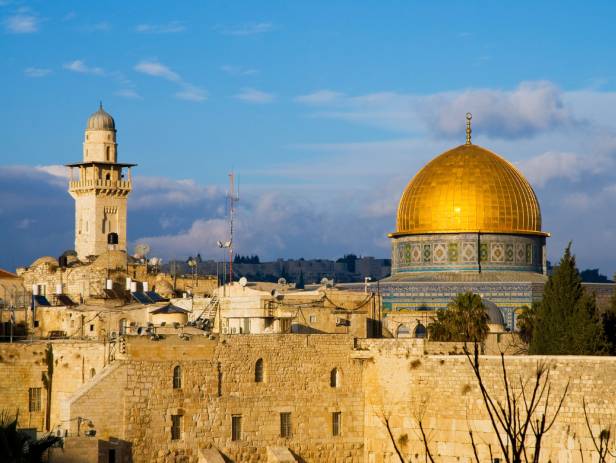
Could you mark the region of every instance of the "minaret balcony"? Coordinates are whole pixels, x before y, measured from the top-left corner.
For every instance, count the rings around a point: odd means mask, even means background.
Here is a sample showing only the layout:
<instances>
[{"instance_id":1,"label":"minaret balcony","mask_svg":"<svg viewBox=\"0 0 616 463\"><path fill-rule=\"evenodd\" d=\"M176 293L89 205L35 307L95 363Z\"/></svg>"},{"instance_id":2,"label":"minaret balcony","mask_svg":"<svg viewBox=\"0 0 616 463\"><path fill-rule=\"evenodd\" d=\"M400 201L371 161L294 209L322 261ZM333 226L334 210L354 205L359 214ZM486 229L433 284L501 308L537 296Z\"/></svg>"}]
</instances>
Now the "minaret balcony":
<instances>
[{"instance_id":1,"label":"minaret balcony","mask_svg":"<svg viewBox=\"0 0 616 463\"><path fill-rule=\"evenodd\" d=\"M98 179L94 180L89 180L69 181L69 190L74 191L94 189L111 189L118 190L131 191L132 187L132 182L128 180L113 180Z\"/></svg>"}]
</instances>

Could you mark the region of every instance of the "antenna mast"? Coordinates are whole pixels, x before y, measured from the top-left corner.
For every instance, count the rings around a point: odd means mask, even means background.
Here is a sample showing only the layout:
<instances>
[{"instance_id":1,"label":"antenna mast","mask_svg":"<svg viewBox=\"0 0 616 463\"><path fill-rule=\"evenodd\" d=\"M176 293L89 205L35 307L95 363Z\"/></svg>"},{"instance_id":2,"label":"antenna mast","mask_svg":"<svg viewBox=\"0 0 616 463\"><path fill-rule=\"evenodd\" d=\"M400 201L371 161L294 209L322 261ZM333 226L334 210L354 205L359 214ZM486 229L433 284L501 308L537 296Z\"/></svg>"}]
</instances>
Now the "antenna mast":
<instances>
[{"instance_id":1,"label":"antenna mast","mask_svg":"<svg viewBox=\"0 0 616 463\"><path fill-rule=\"evenodd\" d=\"M236 195L235 190L235 176L233 170L229 175L230 186L229 191L228 199L229 203L229 244L228 248L229 258L229 266L228 283L232 283L233 279L233 240L234 226L235 204L239 199L239 194ZM238 187L238 193L239 191L239 185Z\"/></svg>"}]
</instances>

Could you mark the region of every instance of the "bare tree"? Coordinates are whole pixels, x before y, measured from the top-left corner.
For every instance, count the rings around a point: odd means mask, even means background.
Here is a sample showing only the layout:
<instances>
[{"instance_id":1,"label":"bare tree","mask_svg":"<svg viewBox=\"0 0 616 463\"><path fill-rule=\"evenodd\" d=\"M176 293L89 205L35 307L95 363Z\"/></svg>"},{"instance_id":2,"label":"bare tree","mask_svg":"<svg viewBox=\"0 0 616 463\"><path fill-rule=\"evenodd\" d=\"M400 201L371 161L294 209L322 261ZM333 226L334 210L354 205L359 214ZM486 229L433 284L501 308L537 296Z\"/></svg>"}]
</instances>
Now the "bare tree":
<instances>
[{"instance_id":1,"label":"bare tree","mask_svg":"<svg viewBox=\"0 0 616 463\"><path fill-rule=\"evenodd\" d=\"M552 389L550 381L550 369L544 362L538 362L532 379L524 380L519 376L517 383L509 377L503 353L501 356L501 364L503 387L503 400L494 397L493 393L487 390L485 381L481 373L478 344L474 342L474 352L471 354L465 345L464 351L477 380L485 408L504 459L506 463L539 463L542 442L545 435L552 427L560 411L568 391L569 383L568 381L550 417L548 411L552 398ZM478 450L472 431L468 431L476 461L479 463Z\"/></svg>"},{"instance_id":2,"label":"bare tree","mask_svg":"<svg viewBox=\"0 0 616 463\"><path fill-rule=\"evenodd\" d=\"M388 436L401 463L405 463L405 458L404 458L400 443L403 436L401 436L396 439L391 428L389 415L382 413L380 417L388 433ZM416 419L420 432L420 436L426 456L426 461L432 463L436 463L429 448L428 438L420 416L415 418Z\"/></svg>"},{"instance_id":3,"label":"bare tree","mask_svg":"<svg viewBox=\"0 0 616 463\"><path fill-rule=\"evenodd\" d=\"M599 456L598 463L607 463L607 459L608 455L613 461L616 461L616 450L612 432L611 425L600 430L599 434L595 435L592 429L588 415L587 406L585 398L583 398L583 406L585 421L588 430L592 439L593 445ZM581 445L580 447L580 452L582 453ZM582 458L583 460L583 453Z\"/></svg>"}]
</instances>

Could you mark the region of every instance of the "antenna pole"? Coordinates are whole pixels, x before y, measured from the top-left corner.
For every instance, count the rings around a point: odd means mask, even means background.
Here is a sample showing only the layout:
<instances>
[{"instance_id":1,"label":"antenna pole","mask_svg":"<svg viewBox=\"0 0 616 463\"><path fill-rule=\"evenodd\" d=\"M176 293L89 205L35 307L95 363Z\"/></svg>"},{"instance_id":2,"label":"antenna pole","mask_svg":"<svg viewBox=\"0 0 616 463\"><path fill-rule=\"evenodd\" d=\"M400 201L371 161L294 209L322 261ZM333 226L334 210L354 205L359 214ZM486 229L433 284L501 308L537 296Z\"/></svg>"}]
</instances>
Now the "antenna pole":
<instances>
[{"instance_id":1,"label":"antenna pole","mask_svg":"<svg viewBox=\"0 0 616 463\"><path fill-rule=\"evenodd\" d=\"M228 196L229 204L229 247L228 251L229 255L229 267L228 282L231 284L233 280L233 241L234 225L235 203L240 199L235 193L235 176L233 170L229 175L230 186L229 191L229 198Z\"/></svg>"}]
</instances>

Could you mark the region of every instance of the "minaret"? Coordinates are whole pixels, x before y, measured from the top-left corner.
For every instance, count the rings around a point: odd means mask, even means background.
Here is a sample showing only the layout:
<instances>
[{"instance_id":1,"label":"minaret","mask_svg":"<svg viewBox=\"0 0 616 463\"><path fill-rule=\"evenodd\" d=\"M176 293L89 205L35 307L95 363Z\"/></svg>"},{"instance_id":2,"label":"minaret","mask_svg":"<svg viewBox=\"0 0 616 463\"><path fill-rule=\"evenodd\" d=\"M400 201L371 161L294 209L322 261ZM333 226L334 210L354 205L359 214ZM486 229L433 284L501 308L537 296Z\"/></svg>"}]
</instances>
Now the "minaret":
<instances>
[{"instance_id":1,"label":"minaret","mask_svg":"<svg viewBox=\"0 0 616 463\"><path fill-rule=\"evenodd\" d=\"M122 164L117 162L117 153L116 132L114 119L105 111L101 103L99 109L88 118L83 147L83 159L81 163L69 164L71 174L68 191L75 200L75 249L80 260L86 260L88 256L100 255L107 250L108 235L115 232L118 236L117 250L126 250L127 208L127 198L132 188L131 169L136 164ZM74 169L78 169L78 178L74 178ZM124 174L124 168L127 168L127 179Z\"/></svg>"}]
</instances>

